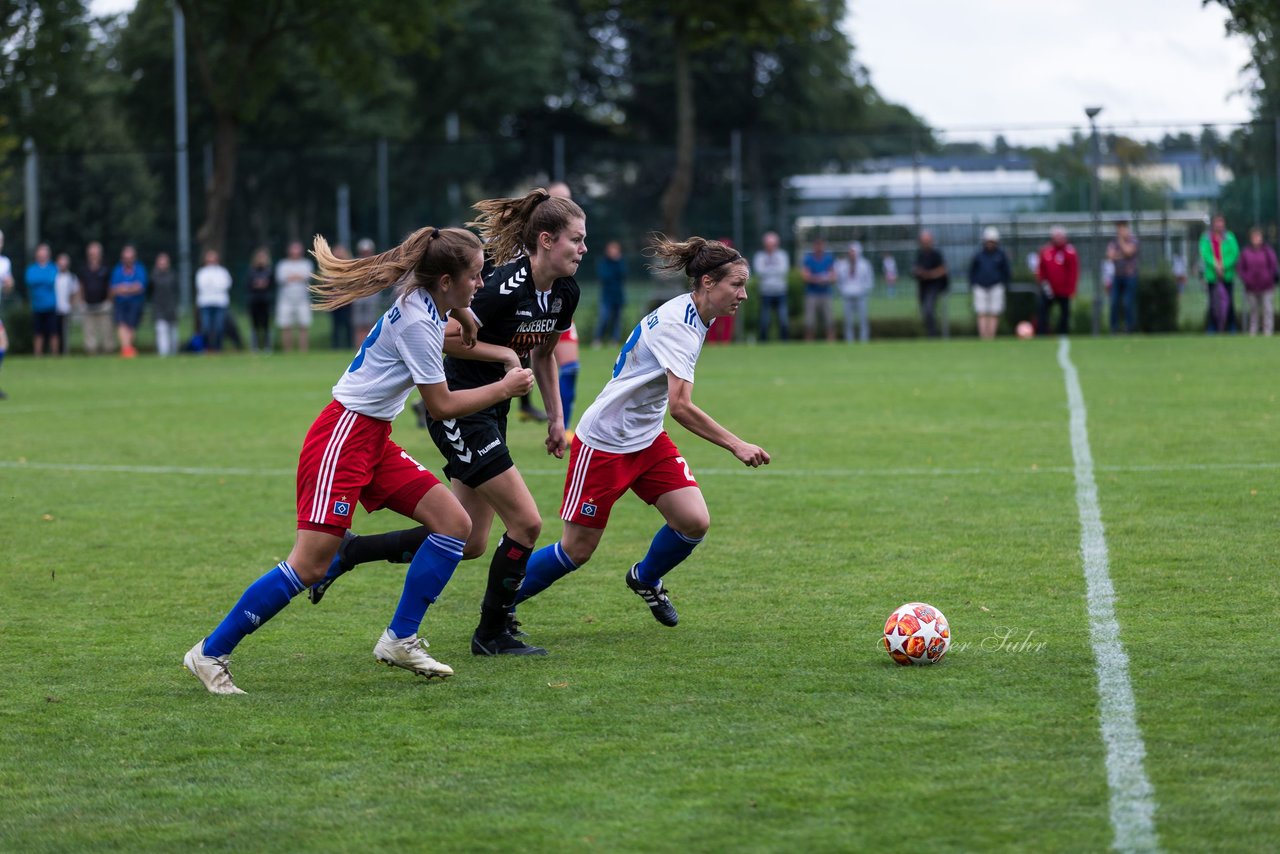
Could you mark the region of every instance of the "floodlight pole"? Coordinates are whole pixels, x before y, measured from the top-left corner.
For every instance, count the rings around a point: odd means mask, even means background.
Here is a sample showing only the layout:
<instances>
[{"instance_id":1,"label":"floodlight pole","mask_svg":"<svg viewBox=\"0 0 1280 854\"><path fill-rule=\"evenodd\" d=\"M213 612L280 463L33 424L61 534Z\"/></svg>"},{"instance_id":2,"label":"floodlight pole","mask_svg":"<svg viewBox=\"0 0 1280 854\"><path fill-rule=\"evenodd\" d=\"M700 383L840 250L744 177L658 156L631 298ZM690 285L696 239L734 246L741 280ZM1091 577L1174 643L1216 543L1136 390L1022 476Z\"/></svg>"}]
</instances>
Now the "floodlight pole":
<instances>
[{"instance_id":1,"label":"floodlight pole","mask_svg":"<svg viewBox=\"0 0 1280 854\"><path fill-rule=\"evenodd\" d=\"M192 270L189 183L187 101L185 46L185 23L181 5L175 1L173 26L174 50L174 95L176 168L178 284L181 311L184 315L190 310L192 303Z\"/></svg>"},{"instance_id":2,"label":"floodlight pole","mask_svg":"<svg viewBox=\"0 0 1280 854\"><path fill-rule=\"evenodd\" d=\"M1103 107L1086 107L1085 112L1090 123L1092 156L1091 161L1091 243L1093 250L1093 275L1094 279L1092 314L1092 334L1096 336L1100 335L1102 312L1102 298L1100 276L1100 263L1101 255L1099 251L1100 233L1100 191L1099 186L1100 142L1096 124L1096 117L1101 111Z\"/></svg>"}]
</instances>

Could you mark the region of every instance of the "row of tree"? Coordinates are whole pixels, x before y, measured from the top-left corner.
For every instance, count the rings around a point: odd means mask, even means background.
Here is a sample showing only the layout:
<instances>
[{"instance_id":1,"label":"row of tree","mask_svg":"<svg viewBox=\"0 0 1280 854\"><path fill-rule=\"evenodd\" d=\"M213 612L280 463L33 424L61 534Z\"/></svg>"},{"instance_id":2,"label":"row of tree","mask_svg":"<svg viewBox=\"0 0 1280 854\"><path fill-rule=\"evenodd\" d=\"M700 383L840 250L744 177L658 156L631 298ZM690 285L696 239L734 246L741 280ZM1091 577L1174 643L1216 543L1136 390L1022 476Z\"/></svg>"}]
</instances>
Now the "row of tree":
<instances>
[{"instance_id":1,"label":"row of tree","mask_svg":"<svg viewBox=\"0 0 1280 854\"><path fill-rule=\"evenodd\" d=\"M467 199L493 192L512 192L554 170L556 138L565 143L566 179L591 189L593 228L683 230L691 223L722 225L730 133L741 132L743 175L753 227L777 226L774 190L784 176L907 149L912 138L933 142L920 119L877 94L841 26L844 0L732 0L711 4L680 0L374 0L175 0L184 15L190 84L190 127L198 244L236 254L318 230L332 232L334 194L340 184L351 187L352 217L360 233L372 233L376 216L377 140L389 141L394 235L424 222L457 220ZM128 16L94 18L83 0L0 0L5 55L0 62L0 149L0 216L10 223L20 199L18 140L32 139L41 157L42 232L61 246L79 246L88 239L170 246L173 232L173 1L141 0Z\"/></svg>"},{"instance_id":2,"label":"row of tree","mask_svg":"<svg viewBox=\"0 0 1280 854\"><path fill-rule=\"evenodd\" d=\"M378 233L379 140L387 140L392 238L425 222L459 222L471 198L518 191L564 166L564 177L589 193L593 233L638 236L649 228L729 234L731 132L738 131L749 233L785 226L781 179L796 173L854 168L864 158L966 148L941 145L922 120L878 95L842 26L845 0L520 0L365 0L140 0L128 16L93 17L85 0L0 0L0 224L13 234L20 208L25 139L40 153L41 234L60 247L77 248L89 239L172 248L174 215L173 27L175 3L185 16L198 244L242 259L255 246L333 230L337 188L349 187L353 223L360 234ZM1269 117L1280 115L1280 6L1271 0L1205 0L1228 8L1231 31L1245 35L1252 49L1252 92L1260 121L1222 138L1209 129L1148 144L1109 134L1104 147L1120 162L1123 180L1103 187L1103 208L1160 207L1164 191L1129 176L1162 151L1193 150L1226 163L1236 175L1221 201L1235 223L1276 209L1275 128ZM1079 131L1057 146L1021 150L1054 185L1054 209L1080 209L1088 181L1088 137ZM1017 151L998 138L995 153Z\"/></svg>"}]
</instances>

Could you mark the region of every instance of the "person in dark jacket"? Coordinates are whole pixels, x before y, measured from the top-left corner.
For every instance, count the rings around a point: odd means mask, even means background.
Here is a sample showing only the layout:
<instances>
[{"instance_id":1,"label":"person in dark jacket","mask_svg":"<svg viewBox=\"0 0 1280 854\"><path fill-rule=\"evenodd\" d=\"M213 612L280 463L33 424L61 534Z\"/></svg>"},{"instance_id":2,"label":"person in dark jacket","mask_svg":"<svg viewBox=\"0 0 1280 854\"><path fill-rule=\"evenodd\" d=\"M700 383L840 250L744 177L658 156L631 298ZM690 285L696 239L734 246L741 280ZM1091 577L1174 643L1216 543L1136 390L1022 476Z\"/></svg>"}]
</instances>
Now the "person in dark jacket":
<instances>
[{"instance_id":1,"label":"person in dark jacket","mask_svg":"<svg viewBox=\"0 0 1280 854\"><path fill-rule=\"evenodd\" d=\"M999 318L1004 310L1006 289L1011 281L1011 268L1007 255L999 246L999 231L994 227L988 227L983 231L983 247L974 255L969 267L969 281L980 338L990 341L996 337Z\"/></svg>"},{"instance_id":2,"label":"person in dark jacket","mask_svg":"<svg viewBox=\"0 0 1280 854\"><path fill-rule=\"evenodd\" d=\"M1274 331L1274 310L1273 295L1280 276L1280 264L1273 249L1264 242L1261 228L1255 225L1249 232L1249 243L1240 252L1237 272L1243 283L1248 305L1248 335L1256 335L1261 331L1264 336L1271 336Z\"/></svg>"}]
</instances>

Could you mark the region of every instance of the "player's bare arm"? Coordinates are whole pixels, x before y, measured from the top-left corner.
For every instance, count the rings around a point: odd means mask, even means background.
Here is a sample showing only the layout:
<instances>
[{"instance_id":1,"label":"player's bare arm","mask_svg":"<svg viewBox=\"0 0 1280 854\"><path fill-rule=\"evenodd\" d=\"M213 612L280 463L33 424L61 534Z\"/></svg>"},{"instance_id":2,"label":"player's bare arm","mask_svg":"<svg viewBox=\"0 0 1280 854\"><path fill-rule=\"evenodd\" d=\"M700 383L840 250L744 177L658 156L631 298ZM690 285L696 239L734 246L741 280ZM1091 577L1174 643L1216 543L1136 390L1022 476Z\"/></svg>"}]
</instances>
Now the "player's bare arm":
<instances>
[{"instance_id":1,"label":"player's bare arm","mask_svg":"<svg viewBox=\"0 0 1280 854\"><path fill-rule=\"evenodd\" d=\"M669 411L675 420L692 433L726 449L747 466L756 467L770 463L770 455L761 447L744 441L722 426L692 402L691 396L693 384L676 376L668 370Z\"/></svg>"},{"instance_id":2,"label":"player's bare arm","mask_svg":"<svg viewBox=\"0 0 1280 854\"><path fill-rule=\"evenodd\" d=\"M450 357L502 363L508 372L520 368L520 359L511 348L479 341L469 346L463 341L461 331L455 330L452 319L446 331L443 352Z\"/></svg>"},{"instance_id":3,"label":"player's bare arm","mask_svg":"<svg viewBox=\"0 0 1280 854\"><path fill-rule=\"evenodd\" d=\"M419 391L432 419L443 421L463 417L511 398L526 394L532 386L533 376L530 370L517 368L506 373L502 380L479 388L450 390L446 382L418 385Z\"/></svg>"},{"instance_id":4,"label":"player's bare arm","mask_svg":"<svg viewBox=\"0 0 1280 854\"><path fill-rule=\"evenodd\" d=\"M545 444L548 453L562 459L567 447L559 387L559 371L554 352L559 339L559 334L548 335L543 342L530 352L530 364L544 403L545 410L548 420L548 434Z\"/></svg>"}]
</instances>

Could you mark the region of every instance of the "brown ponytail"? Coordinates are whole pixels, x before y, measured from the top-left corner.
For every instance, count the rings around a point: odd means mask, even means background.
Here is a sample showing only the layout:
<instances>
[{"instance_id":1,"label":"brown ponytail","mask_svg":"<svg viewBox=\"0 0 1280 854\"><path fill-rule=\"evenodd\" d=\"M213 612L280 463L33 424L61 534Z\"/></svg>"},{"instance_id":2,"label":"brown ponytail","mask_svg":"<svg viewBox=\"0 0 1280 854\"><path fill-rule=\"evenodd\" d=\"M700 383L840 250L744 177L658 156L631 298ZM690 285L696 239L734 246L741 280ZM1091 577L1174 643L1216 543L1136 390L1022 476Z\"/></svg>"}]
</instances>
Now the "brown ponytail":
<instances>
[{"instance_id":1,"label":"brown ponytail","mask_svg":"<svg viewBox=\"0 0 1280 854\"><path fill-rule=\"evenodd\" d=\"M326 238L316 235L312 252L318 264L318 270L310 287L311 292L319 298L318 308L332 310L401 282L406 292L418 289L433 290L444 275L459 277L474 263L476 250L482 248L480 241L473 233L465 229L424 227L414 232L400 245L380 254L366 258L341 259L332 252Z\"/></svg>"},{"instance_id":2,"label":"brown ponytail","mask_svg":"<svg viewBox=\"0 0 1280 854\"><path fill-rule=\"evenodd\" d=\"M585 220L585 215L580 206L569 199L550 195L546 189L538 188L519 198L504 198L483 200L472 206L479 214L475 220L466 224L478 229L481 237L485 240L485 251L495 264L504 264L523 253L530 255L536 254L538 234L545 232L557 235L567 227L574 218Z\"/></svg>"},{"instance_id":3,"label":"brown ponytail","mask_svg":"<svg viewBox=\"0 0 1280 854\"><path fill-rule=\"evenodd\" d=\"M711 276L713 283L721 280L729 271L730 265L737 262L746 263L742 255L736 250L720 242L695 236L683 241L673 241L661 234L654 234L651 238L650 245L645 254L657 260L649 267L658 272L681 271L689 278L694 290L705 274Z\"/></svg>"}]
</instances>

